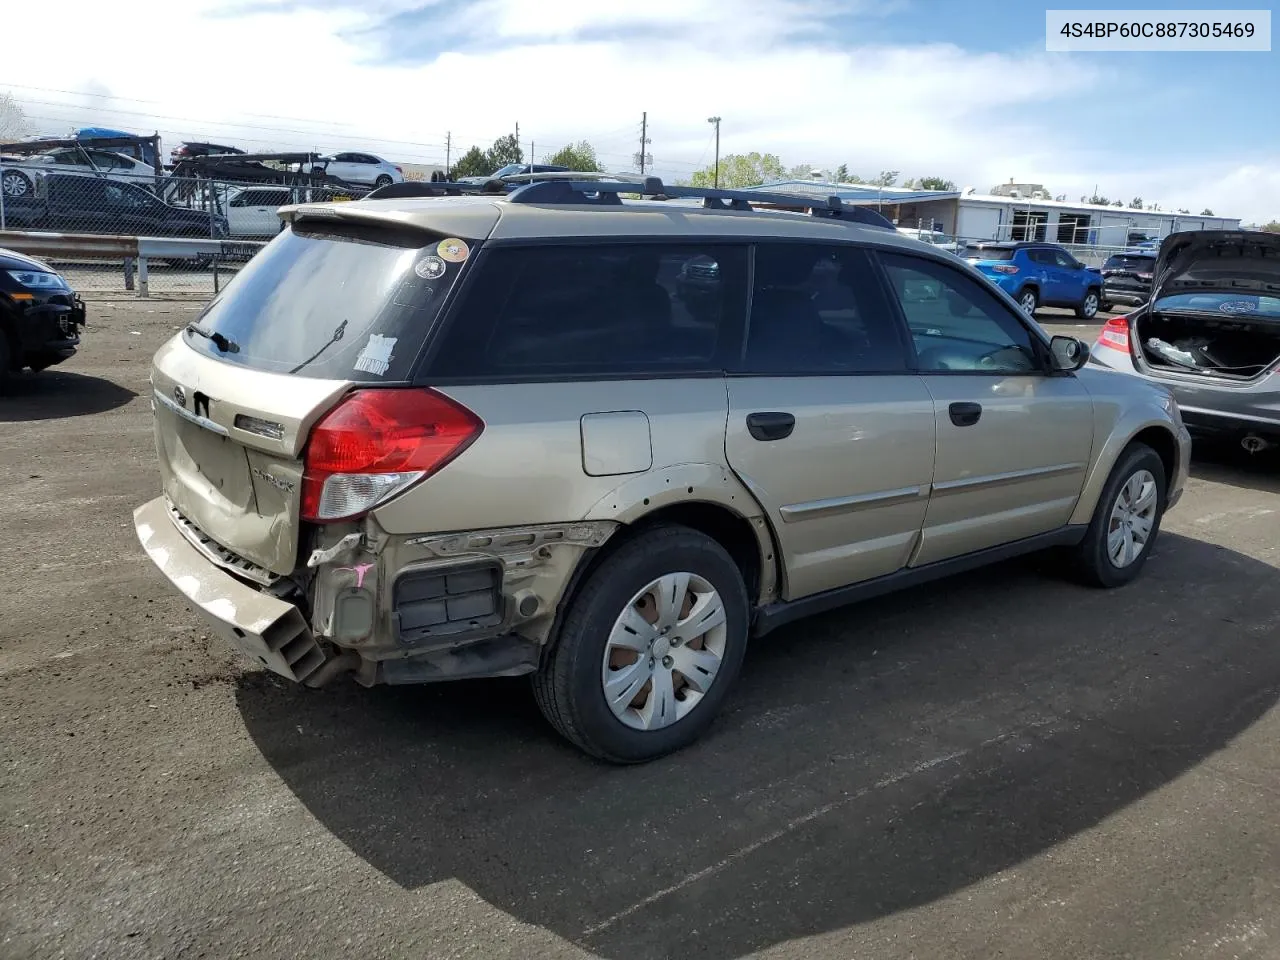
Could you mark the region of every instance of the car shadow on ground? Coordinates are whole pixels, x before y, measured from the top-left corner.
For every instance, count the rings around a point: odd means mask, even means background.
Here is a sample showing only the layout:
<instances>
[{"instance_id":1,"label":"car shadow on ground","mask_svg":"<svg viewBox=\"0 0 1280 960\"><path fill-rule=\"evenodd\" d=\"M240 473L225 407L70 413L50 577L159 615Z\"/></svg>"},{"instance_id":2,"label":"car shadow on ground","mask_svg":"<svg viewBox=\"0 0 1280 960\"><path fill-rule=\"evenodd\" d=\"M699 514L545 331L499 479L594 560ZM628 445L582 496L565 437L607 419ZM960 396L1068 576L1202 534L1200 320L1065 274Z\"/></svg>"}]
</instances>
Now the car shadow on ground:
<instances>
[{"instance_id":1,"label":"car shadow on ground","mask_svg":"<svg viewBox=\"0 0 1280 960\"><path fill-rule=\"evenodd\" d=\"M1280 494L1280 447L1274 447L1252 454L1242 449L1239 444L1224 440L1196 440L1193 446L1192 477L1239 488L1257 490Z\"/></svg>"},{"instance_id":2,"label":"car shadow on ground","mask_svg":"<svg viewBox=\"0 0 1280 960\"><path fill-rule=\"evenodd\" d=\"M0 395L0 422L24 422L63 419L106 412L123 406L137 396L136 392L105 379L51 368L36 374L26 372L11 375L6 393Z\"/></svg>"},{"instance_id":3,"label":"car shadow on ground","mask_svg":"<svg viewBox=\"0 0 1280 960\"><path fill-rule=\"evenodd\" d=\"M236 694L245 724L265 757L310 812L357 855L406 889L455 877L499 909L611 959L700 955L727 959L799 937L841 929L937 900L1034 856L1157 790L1220 749L1274 705L1280 688L1280 650L1269 627L1280 613L1277 570L1227 549L1166 533L1140 581L1118 591L1089 590L1048 574L1047 560L1007 564L800 623L756 643L725 713L704 740L682 753L642 767L614 768L585 759L552 735L522 681L497 681L415 688L301 690L265 674L246 675Z\"/></svg>"}]
</instances>

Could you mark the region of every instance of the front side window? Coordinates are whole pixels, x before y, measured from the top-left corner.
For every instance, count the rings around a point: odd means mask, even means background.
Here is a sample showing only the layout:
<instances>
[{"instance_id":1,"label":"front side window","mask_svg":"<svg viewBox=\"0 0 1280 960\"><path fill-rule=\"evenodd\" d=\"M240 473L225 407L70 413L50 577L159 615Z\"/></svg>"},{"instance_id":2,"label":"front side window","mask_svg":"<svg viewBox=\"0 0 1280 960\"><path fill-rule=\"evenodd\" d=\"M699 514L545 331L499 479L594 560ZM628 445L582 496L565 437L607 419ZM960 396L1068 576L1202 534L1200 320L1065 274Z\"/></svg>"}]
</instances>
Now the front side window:
<instances>
[{"instance_id":1,"label":"front side window","mask_svg":"<svg viewBox=\"0 0 1280 960\"><path fill-rule=\"evenodd\" d=\"M916 350L918 366L922 372L959 372L1025 374L1041 369L1029 330L982 283L942 263L908 255L880 253L880 259L906 318Z\"/></svg>"},{"instance_id":2,"label":"front side window","mask_svg":"<svg viewBox=\"0 0 1280 960\"><path fill-rule=\"evenodd\" d=\"M898 321L876 275L868 254L859 248L837 245L776 243L757 245L744 372L762 374L820 374L902 372L909 368Z\"/></svg>"},{"instance_id":3,"label":"front side window","mask_svg":"<svg viewBox=\"0 0 1280 960\"><path fill-rule=\"evenodd\" d=\"M740 338L746 295L747 247L704 244L639 243L496 248L488 250L432 365L431 374L438 377L483 378L646 376L679 372L723 370Z\"/></svg>"}]
</instances>

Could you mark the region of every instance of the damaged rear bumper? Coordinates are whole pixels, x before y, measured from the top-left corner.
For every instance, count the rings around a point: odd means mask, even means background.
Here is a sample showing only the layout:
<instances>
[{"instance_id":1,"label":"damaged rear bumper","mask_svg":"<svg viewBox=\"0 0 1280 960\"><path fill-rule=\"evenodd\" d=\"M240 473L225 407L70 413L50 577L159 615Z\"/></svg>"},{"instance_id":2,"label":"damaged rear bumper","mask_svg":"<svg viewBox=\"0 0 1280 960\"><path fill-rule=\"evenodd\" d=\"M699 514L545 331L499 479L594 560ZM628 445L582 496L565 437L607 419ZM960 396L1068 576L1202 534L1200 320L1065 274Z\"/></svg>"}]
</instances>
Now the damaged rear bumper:
<instances>
[{"instance_id":1,"label":"damaged rear bumper","mask_svg":"<svg viewBox=\"0 0 1280 960\"><path fill-rule=\"evenodd\" d=\"M318 673L328 658L313 635L301 610L295 605L247 585L210 562L174 527L163 495L137 508L134 513L135 533L149 557L206 622L211 631L267 669L295 682L315 681L325 674Z\"/></svg>"}]
</instances>

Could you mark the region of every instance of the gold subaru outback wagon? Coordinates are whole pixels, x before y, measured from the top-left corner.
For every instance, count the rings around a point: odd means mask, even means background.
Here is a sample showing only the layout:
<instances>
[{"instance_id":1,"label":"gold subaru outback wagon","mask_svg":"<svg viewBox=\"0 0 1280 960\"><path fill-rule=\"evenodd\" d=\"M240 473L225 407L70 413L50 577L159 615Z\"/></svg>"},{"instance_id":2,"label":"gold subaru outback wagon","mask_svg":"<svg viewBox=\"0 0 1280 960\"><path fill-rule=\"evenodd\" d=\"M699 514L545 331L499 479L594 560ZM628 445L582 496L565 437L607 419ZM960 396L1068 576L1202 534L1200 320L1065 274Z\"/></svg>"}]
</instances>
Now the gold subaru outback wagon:
<instances>
[{"instance_id":1,"label":"gold subaru outback wagon","mask_svg":"<svg viewBox=\"0 0 1280 960\"><path fill-rule=\"evenodd\" d=\"M162 494L135 511L136 534L156 566L224 638L272 672L315 688L346 675L367 686L530 674L540 708L559 732L588 753L617 763L649 760L689 744L710 725L737 677L749 639L813 612L1034 550L1059 548L1089 583L1114 588L1137 577L1186 477L1191 442L1167 390L1091 366L1080 340L1046 336L1009 297L952 255L900 235L877 213L828 201L643 184L551 180L497 195L389 199L284 208L285 228L153 359L153 405Z\"/></svg>"}]
</instances>

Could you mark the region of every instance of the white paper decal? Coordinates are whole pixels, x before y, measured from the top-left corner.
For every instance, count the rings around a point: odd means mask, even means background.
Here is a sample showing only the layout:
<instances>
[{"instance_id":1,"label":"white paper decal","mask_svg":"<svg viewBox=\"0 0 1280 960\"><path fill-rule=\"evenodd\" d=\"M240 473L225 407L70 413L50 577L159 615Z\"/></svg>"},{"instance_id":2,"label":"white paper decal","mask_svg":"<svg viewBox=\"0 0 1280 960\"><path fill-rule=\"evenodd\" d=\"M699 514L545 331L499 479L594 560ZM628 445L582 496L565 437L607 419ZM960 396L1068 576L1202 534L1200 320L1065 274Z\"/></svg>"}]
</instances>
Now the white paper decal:
<instances>
[{"instance_id":1,"label":"white paper decal","mask_svg":"<svg viewBox=\"0 0 1280 960\"><path fill-rule=\"evenodd\" d=\"M367 343L356 359L354 366L356 370L379 375L384 375L389 368L393 350L398 338L371 334Z\"/></svg>"}]
</instances>

